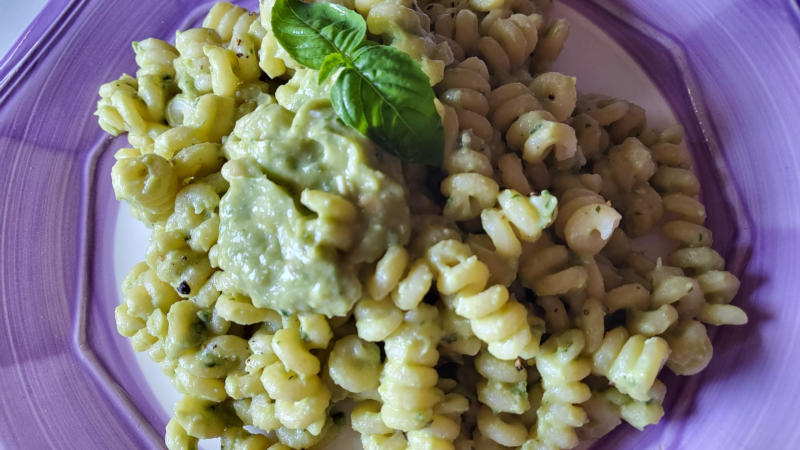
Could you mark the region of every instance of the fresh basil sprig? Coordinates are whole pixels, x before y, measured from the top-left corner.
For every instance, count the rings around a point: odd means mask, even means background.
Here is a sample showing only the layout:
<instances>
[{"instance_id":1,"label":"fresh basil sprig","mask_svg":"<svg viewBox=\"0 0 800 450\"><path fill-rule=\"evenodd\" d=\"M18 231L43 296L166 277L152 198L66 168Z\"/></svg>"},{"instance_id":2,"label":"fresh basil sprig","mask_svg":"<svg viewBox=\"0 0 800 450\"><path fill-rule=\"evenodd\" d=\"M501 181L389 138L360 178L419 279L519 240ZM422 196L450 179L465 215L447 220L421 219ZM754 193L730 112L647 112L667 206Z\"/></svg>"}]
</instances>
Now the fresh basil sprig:
<instances>
[{"instance_id":1,"label":"fresh basil sprig","mask_svg":"<svg viewBox=\"0 0 800 450\"><path fill-rule=\"evenodd\" d=\"M338 70L342 69L332 87L331 102L334 110L343 122L371 139L383 149L406 161L440 165L443 159L444 131L434 105L435 96L427 76L410 56L400 50L365 40L366 23L358 13L340 5L329 3L305 3L299 0L276 0L272 10L271 25L275 37L284 49L298 62L310 68L320 70L319 79L321 83Z\"/></svg>"}]
</instances>

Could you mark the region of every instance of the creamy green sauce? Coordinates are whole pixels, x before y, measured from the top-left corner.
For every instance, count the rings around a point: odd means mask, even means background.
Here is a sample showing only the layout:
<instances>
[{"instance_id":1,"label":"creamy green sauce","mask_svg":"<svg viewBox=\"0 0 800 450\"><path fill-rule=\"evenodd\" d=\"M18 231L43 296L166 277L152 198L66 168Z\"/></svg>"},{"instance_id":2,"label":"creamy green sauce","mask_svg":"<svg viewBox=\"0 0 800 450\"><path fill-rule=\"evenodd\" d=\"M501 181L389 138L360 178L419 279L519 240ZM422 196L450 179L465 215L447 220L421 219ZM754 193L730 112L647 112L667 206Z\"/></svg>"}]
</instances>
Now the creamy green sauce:
<instances>
[{"instance_id":1,"label":"creamy green sauce","mask_svg":"<svg viewBox=\"0 0 800 450\"><path fill-rule=\"evenodd\" d=\"M288 109L279 103L260 104L252 113L241 118L223 147L229 162L223 172L231 187L220 201L220 232L217 248L219 266L234 278L238 287L252 299L254 305L278 310L319 312L330 316L346 314L360 296L361 288L357 275L362 265L380 258L388 246L406 243L409 231L409 214L403 186L378 169L385 164L376 158L374 146L356 132L339 123L330 105L326 86L316 86L316 71L299 71L285 87L293 91ZM305 189L315 189L339 195L350 201L359 211L359 217L348 227L354 235L354 244L346 251L341 251L324 242L325 221L300 203L300 194ZM279 102L285 93L277 92Z\"/></svg>"}]
</instances>

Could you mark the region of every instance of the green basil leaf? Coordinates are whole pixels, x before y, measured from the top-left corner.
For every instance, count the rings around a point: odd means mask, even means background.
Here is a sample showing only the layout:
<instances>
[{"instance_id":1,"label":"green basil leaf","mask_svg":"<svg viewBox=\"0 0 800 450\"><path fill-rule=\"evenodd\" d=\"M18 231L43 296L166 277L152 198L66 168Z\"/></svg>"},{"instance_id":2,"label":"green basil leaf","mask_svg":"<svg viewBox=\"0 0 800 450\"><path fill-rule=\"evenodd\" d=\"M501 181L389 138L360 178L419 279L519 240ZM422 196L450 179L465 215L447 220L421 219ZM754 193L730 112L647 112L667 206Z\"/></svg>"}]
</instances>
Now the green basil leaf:
<instances>
[{"instance_id":1,"label":"green basil leaf","mask_svg":"<svg viewBox=\"0 0 800 450\"><path fill-rule=\"evenodd\" d=\"M278 42L297 62L314 69L320 69L327 55L334 53L345 53L356 48L364 39L366 32L366 23L358 13L343 6L330 3L305 3L299 0L276 0L272 9L271 22L272 30Z\"/></svg>"},{"instance_id":2,"label":"green basil leaf","mask_svg":"<svg viewBox=\"0 0 800 450\"><path fill-rule=\"evenodd\" d=\"M383 149L406 161L440 165L443 159L444 133L441 120L434 107L434 93L425 74L414 60L405 53L392 47L377 45L372 45L356 49L352 65L341 72L332 88L331 99L333 107L339 117L347 124L371 139Z\"/></svg>"},{"instance_id":3,"label":"green basil leaf","mask_svg":"<svg viewBox=\"0 0 800 450\"><path fill-rule=\"evenodd\" d=\"M324 60L319 70L318 84L322 84L329 76L339 68L346 65L346 61L344 56L340 53L330 53Z\"/></svg>"}]
</instances>

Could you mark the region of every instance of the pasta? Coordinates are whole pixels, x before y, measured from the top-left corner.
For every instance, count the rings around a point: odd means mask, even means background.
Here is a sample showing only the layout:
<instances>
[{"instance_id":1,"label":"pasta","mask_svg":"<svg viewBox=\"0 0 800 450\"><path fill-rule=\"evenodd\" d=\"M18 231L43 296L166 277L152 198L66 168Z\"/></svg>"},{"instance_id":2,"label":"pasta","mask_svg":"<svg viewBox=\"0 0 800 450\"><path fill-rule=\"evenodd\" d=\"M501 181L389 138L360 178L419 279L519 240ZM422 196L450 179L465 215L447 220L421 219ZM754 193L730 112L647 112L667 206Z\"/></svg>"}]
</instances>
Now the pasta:
<instances>
[{"instance_id":1,"label":"pasta","mask_svg":"<svg viewBox=\"0 0 800 450\"><path fill-rule=\"evenodd\" d=\"M693 375L707 366L714 352L706 325L743 325L748 315L732 303L740 284L715 249L681 126L649 129L645 109L628 101L578 91L575 77L549 70L570 34L566 20L548 18L550 0L383 1L375 0L335 1L362 20L373 48L381 43L409 54L428 78L444 133L441 168L404 161L347 125L335 114L331 98L338 71L325 76L293 59L271 20L276 1L265 0L258 14L222 1L211 7L200 27L176 32L174 45L154 38L133 42L137 71L100 86L96 114L100 127L111 135L127 134L130 146L116 151L111 176L114 192L151 231L144 262L135 265L122 282L122 299L114 313L117 331L158 364L182 396L164 432L168 449L196 449L202 439L219 438L222 448L247 449L323 448L348 418L364 449L432 449L573 448L583 440L599 439L624 421L640 430L662 419L666 387L658 378L664 365L677 375ZM669 250L651 258L636 238L661 235L671 242Z\"/></svg>"},{"instance_id":2,"label":"pasta","mask_svg":"<svg viewBox=\"0 0 800 450\"><path fill-rule=\"evenodd\" d=\"M394 430L387 426L382 420L380 414L381 404L374 400L365 400L356 405L351 413L351 419L353 428L360 433L362 446L366 450L376 450L381 449L394 450L398 450L407 448L407 442L405 437L400 431Z\"/></svg>"},{"instance_id":3,"label":"pasta","mask_svg":"<svg viewBox=\"0 0 800 450\"><path fill-rule=\"evenodd\" d=\"M433 409L442 397L442 392L435 387L439 376L433 367L438 359L438 353L434 344L440 339L440 328L438 322L438 311L429 305L422 305L418 308L406 313L403 323L385 341L386 362L382 370L379 391L383 404L381 408L381 419L390 428L405 431L419 430L428 426L430 421L434 420Z\"/></svg>"},{"instance_id":4,"label":"pasta","mask_svg":"<svg viewBox=\"0 0 800 450\"><path fill-rule=\"evenodd\" d=\"M486 286L488 279L488 268L478 260L465 244L447 239L435 245L429 250L429 257L438 274L437 287L440 293L447 295L454 295L453 303L456 314L469 320L471 328L476 337L487 344L489 352L500 359L512 359L517 356L528 358L532 357L538 349L538 342L527 322L526 310L502 285Z\"/></svg>"},{"instance_id":5,"label":"pasta","mask_svg":"<svg viewBox=\"0 0 800 450\"><path fill-rule=\"evenodd\" d=\"M536 428L531 433L533 438L525 442L521 448L553 447L568 448L576 446L578 442L575 428L582 426L588 420L585 411L576 405L590 399L591 394L588 386L580 381L587 376L591 369L588 361L580 356L584 346L583 334L579 331L572 329L551 337L542 345L542 350L536 359L537 367L542 377L542 396L540 405L537 410L537 419Z\"/></svg>"}]
</instances>

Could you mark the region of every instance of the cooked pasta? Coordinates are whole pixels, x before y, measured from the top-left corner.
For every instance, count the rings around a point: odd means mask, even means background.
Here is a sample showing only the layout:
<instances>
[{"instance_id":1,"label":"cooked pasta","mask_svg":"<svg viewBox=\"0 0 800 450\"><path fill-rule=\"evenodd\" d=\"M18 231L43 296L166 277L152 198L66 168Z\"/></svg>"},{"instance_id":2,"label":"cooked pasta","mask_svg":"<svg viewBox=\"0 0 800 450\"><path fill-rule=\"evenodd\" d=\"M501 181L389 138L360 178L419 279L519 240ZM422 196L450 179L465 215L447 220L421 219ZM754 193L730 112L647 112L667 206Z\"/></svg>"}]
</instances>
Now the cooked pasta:
<instances>
[{"instance_id":1,"label":"cooked pasta","mask_svg":"<svg viewBox=\"0 0 800 450\"><path fill-rule=\"evenodd\" d=\"M441 168L407 161L383 150L375 136L359 133L337 117L331 96L340 70L324 74L293 59L272 16L276 1L264 0L258 13L224 2L214 4L199 27L176 32L174 44L147 38L133 43L137 71L100 86L96 115L101 128L114 136L127 132L129 147L117 150L111 176L114 192L151 231L144 262L135 265L122 282L122 300L113 312L118 332L159 365L181 395L164 435L169 450L197 448L201 439L218 438L222 448L253 449L324 448L348 418L364 449L557 449L602 437L624 421L640 430L662 419L666 387L658 378L663 366L679 375L693 375L707 366L714 352L706 325L746 324L746 312L731 304L740 285L716 250L682 128L650 129L644 108L625 100L577 91L577 78L550 70L566 42L570 25L549 15L551 0L335 1L337 14L360 20L369 41L356 52L386 45L407 53L427 77L444 133ZM640 247L640 236L667 238L670 250L656 256ZM318 31L332 45L351 46L333 25Z\"/></svg>"},{"instance_id":2,"label":"cooked pasta","mask_svg":"<svg viewBox=\"0 0 800 450\"><path fill-rule=\"evenodd\" d=\"M460 128L464 130L472 130L476 135L485 140L491 139L493 132L491 123L487 120L486 116L489 111L488 95L491 89L489 81L489 71L484 61L476 57L470 57L457 65L445 71L442 81L437 86L441 101L455 108Z\"/></svg>"},{"instance_id":3,"label":"cooked pasta","mask_svg":"<svg viewBox=\"0 0 800 450\"><path fill-rule=\"evenodd\" d=\"M540 354L536 358L537 367L542 377L543 395L536 414L538 418L535 429L531 431L532 438L524 443L522 449L543 447L572 448L579 442L574 428L582 426L587 420L586 412L577 405L590 399L591 393L587 385L580 381L588 375L591 369L590 363L584 358L580 356L584 346L583 334L578 330L572 329L551 337L543 344Z\"/></svg>"},{"instance_id":4,"label":"cooked pasta","mask_svg":"<svg viewBox=\"0 0 800 450\"><path fill-rule=\"evenodd\" d=\"M586 269L581 265L571 265L569 250L564 246L553 243L546 235L525 248L521 259L520 282L539 296L560 295L585 288L588 276Z\"/></svg>"},{"instance_id":5,"label":"cooked pasta","mask_svg":"<svg viewBox=\"0 0 800 450\"><path fill-rule=\"evenodd\" d=\"M366 450L401 450L407 448L407 441L401 431L394 430L386 425L381 418L380 412L381 408L381 404L377 401L373 400L364 400L355 406L351 413L351 420L353 428L360 433L362 446Z\"/></svg>"},{"instance_id":6,"label":"cooked pasta","mask_svg":"<svg viewBox=\"0 0 800 450\"><path fill-rule=\"evenodd\" d=\"M530 409L530 405L527 393L527 373L524 367L516 368L522 365L521 361L509 361L499 360L484 350L475 359L476 370L485 378L477 386L478 399L495 413L508 413L521 414Z\"/></svg>"},{"instance_id":7,"label":"cooked pasta","mask_svg":"<svg viewBox=\"0 0 800 450\"><path fill-rule=\"evenodd\" d=\"M223 42L230 42L232 38L241 36L249 32L250 27L258 18L258 14L250 12L245 9L230 4L225 2L217 2L208 12L203 21L202 27L215 30Z\"/></svg>"},{"instance_id":8,"label":"cooked pasta","mask_svg":"<svg viewBox=\"0 0 800 450\"><path fill-rule=\"evenodd\" d=\"M546 190L539 195L524 196L518 192L511 189L505 189L497 197L498 208L487 207L480 213L481 221L484 230L491 240L498 253L507 258L518 258L522 252L522 242L534 242L540 237L542 230L549 226L552 221L557 202L553 196Z\"/></svg>"},{"instance_id":9,"label":"cooked pasta","mask_svg":"<svg viewBox=\"0 0 800 450\"><path fill-rule=\"evenodd\" d=\"M516 300L503 285L486 286L488 279L488 268L473 255L467 245L456 241L446 240L438 243L429 250L429 258L437 273L437 288L442 295L454 295L454 310L460 316L469 320L471 328L476 337L487 344L489 352L500 359L529 358L534 356L538 349L538 338L528 324L525 307Z\"/></svg>"},{"instance_id":10,"label":"cooked pasta","mask_svg":"<svg viewBox=\"0 0 800 450\"><path fill-rule=\"evenodd\" d=\"M441 399L442 393L436 386L438 375L433 367L438 359L438 354L435 343L441 338L437 310L429 305L420 305L420 307L405 314L403 324L385 340L386 362L381 373L381 378L378 390L383 403L381 410L381 419L390 428L408 432L425 428L434 417L433 412L434 407Z\"/></svg>"}]
</instances>

